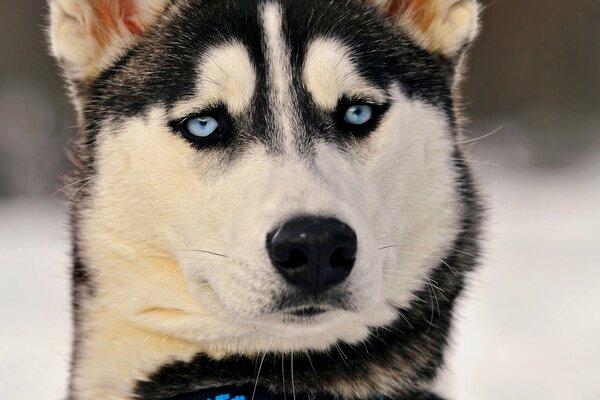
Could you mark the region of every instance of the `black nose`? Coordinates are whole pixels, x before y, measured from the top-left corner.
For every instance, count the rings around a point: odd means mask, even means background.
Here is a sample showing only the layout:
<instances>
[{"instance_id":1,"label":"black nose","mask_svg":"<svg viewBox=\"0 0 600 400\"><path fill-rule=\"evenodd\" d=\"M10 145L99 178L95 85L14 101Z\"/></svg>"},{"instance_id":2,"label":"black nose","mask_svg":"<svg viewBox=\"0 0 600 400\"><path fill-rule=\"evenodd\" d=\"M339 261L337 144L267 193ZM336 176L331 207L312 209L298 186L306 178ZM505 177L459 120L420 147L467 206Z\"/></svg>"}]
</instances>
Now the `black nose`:
<instances>
[{"instance_id":1,"label":"black nose","mask_svg":"<svg viewBox=\"0 0 600 400\"><path fill-rule=\"evenodd\" d=\"M357 250L357 237L353 229L339 220L331 218L307 217L298 217L287 222L267 236L267 249L272 262L283 277L290 283L307 292L317 294L332 286L340 283L348 277L355 263Z\"/></svg>"}]
</instances>

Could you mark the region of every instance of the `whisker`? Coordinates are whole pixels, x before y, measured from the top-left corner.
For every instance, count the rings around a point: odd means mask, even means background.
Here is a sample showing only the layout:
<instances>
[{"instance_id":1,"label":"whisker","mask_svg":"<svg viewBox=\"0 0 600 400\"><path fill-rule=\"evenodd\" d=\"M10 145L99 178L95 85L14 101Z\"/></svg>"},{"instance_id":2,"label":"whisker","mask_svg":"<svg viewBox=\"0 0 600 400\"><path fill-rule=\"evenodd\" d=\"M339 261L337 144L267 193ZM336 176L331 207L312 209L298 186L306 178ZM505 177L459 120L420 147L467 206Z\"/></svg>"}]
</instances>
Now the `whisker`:
<instances>
[{"instance_id":1,"label":"whisker","mask_svg":"<svg viewBox=\"0 0 600 400\"><path fill-rule=\"evenodd\" d=\"M188 252L197 252L212 255L224 258L230 258L230 257L224 254L214 252L205 250L193 249L189 250L183 250L181 251Z\"/></svg>"},{"instance_id":2,"label":"whisker","mask_svg":"<svg viewBox=\"0 0 600 400\"><path fill-rule=\"evenodd\" d=\"M471 143L479 141L487 138L501 131L504 127L504 125L500 126L494 130L484 135L471 139L463 141L457 143L462 145Z\"/></svg>"},{"instance_id":3,"label":"whisker","mask_svg":"<svg viewBox=\"0 0 600 400\"><path fill-rule=\"evenodd\" d=\"M292 388L293 400L296 400L296 396L294 378L294 352L292 349L291 356L291 378Z\"/></svg>"},{"instance_id":4,"label":"whisker","mask_svg":"<svg viewBox=\"0 0 600 400\"><path fill-rule=\"evenodd\" d=\"M314 373L317 374L317 372L313 364L312 360L310 356L310 352L306 352L307 359Z\"/></svg>"},{"instance_id":5,"label":"whisker","mask_svg":"<svg viewBox=\"0 0 600 400\"><path fill-rule=\"evenodd\" d=\"M428 284L427 286L426 285L427 289L428 290L431 302L430 303L431 309L431 313L429 321L429 325L426 333L429 333L433 325L435 309L434 311L434 301L431 287Z\"/></svg>"},{"instance_id":6,"label":"whisker","mask_svg":"<svg viewBox=\"0 0 600 400\"><path fill-rule=\"evenodd\" d=\"M285 375L285 369L284 365L285 357L285 353L282 353L282 362L281 366L282 372L282 378L283 388L284 400L287 400L286 390Z\"/></svg>"},{"instance_id":7,"label":"whisker","mask_svg":"<svg viewBox=\"0 0 600 400\"><path fill-rule=\"evenodd\" d=\"M473 258L477 258L476 256L472 254L458 249L453 247L449 247L449 249L453 250L459 253L469 256Z\"/></svg>"},{"instance_id":8,"label":"whisker","mask_svg":"<svg viewBox=\"0 0 600 400\"><path fill-rule=\"evenodd\" d=\"M259 365L257 376L253 391L252 398L252 400L254 400L257 389L258 384L260 375L265 358L271 344L271 342L269 342L269 344L265 350L261 359L261 361Z\"/></svg>"},{"instance_id":9,"label":"whisker","mask_svg":"<svg viewBox=\"0 0 600 400\"><path fill-rule=\"evenodd\" d=\"M406 322L411 329L414 329L414 327L411 323L410 321L406 316L401 310L397 309L397 312L400 317Z\"/></svg>"},{"instance_id":10,"label":"whisker","mask_svg":"<svg viewBox=\"0 0 600 400\"><path fill-rule=\"evenodd\" d=\"M347 367L349 367L349 365L347 362L347 357L342 350L339 344L336 343L335 346L336 349L340 355L342 359L342 360Z\"/></svg>"},{"instance_id":11,"label":"whisker","mask_svg":"<svg viewBox=\"0 0 600 400\"><path fill-rule=\"evenodd\" d=\"M444 265L456 276L458 276L458 274L457 270L448 263L441 258L437 256L432 256L437 259Z\"/></svg>"},{"instance_id":12,"label":"whisker","mask_svg":"<svg viewBox=\"0 0 600 400\"><path fill-rule=\"evenodd\" d=\"M457 161L467 163L477 164L487 166L498 167L502 167L502 165L501 164L492 162L479 160L472 158L467 159L465 158L458 158L454 157L450 160Z\"/></svg>"},{"instance_id":13,"label":"whisker","mask_svg":"<svg viewBox=\"0 0 600 400\"><path fill-rule=\"evenodd\" d=\"M450 270L454 275L458 275L458 274L457 270L446 261L437 255L432 254L427 256L433 257L438 260ZM378 251L386 250L386 249L402 247L406 247L406 245L396 244L398 245L390 245L379 248ZM452 247L449 247L449 249L465 255L469 256L473 258L476 258L476 256L472 254L468 253ZM419 254L417 253L411 252L414 254Z\"/></svg>"},{"instance_id":14,"label":"whisker","mask_svg":"<svg viewBox=\"0 0 600 400\"><path fill-rule=\"evenodd\" d=\"M401 247L405 247L402 245L387 245L389 246L385 246L378 249L378 251L386 250L387 249Z\"/></svg>"},{"instance_id":15,"label":"whisker","mask_svg":"<svg viewBox=\"0 0 600 400\"><path fill-rule=\"evenodd\" d=\"M224 90L225 90L224 86L220 83L213 79L206 77L203 78L203 79L212 84L219 87Z\"/></svg>"},{"instance_id":16,"label":"whisker","mask_svg":"<svg viewBox=\"0 0 600 400\"><path fill-rule=\"evenodd\" d=\"M68 184L60 188L50 195L50 197L53 197L66 190L67 189L80 183L88 181L96 178L96 176L90 176L92 177L87 177Z\"/></svg>"},{"instance_id":17,"label":"whisker","mask_svg":"<svg viewBox=\"0 0 600 400\"><path fill-rule=\"evenodd\" d=\"M70 204L72 201L81 190L82 190L89 184L97 179L97 176L95 176L88 180L76 190L73 193L69 198L67 201L67 204Z\"/></svg>"}]
</instances>

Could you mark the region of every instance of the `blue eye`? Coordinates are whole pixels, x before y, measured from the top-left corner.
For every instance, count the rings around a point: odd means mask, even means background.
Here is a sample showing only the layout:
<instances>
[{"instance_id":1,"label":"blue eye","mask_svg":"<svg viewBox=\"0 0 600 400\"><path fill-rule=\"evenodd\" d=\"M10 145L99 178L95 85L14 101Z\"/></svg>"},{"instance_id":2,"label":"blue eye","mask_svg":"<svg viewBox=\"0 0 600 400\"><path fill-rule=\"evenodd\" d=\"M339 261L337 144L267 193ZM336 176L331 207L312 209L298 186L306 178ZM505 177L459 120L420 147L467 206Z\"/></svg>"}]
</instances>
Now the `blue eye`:
<instances>
[{"instance_id":1,"label":"blue eye","mask_svg":"<svg viewBox=\"0 0 600 400\"><path fill-rule=\"evenodd\" d=\"M355 125L364 125L372 119L373 115L373 108L368 105L354 105L348 108L344 116L344 121L350 124Z\"/></svg>"},{"instance_id":2,"label":"blue eye","mask_svg":"<svg viewBox=\"0 0 600 400\"><path fill-rule=\"evenodd\" d=\"M192 135L199 138L206 138L210 136L218 130L219 126L219 122L214 118L210 116L199 116L188 119L184 124L185 129Z\"/></svg>"}]
</instances>

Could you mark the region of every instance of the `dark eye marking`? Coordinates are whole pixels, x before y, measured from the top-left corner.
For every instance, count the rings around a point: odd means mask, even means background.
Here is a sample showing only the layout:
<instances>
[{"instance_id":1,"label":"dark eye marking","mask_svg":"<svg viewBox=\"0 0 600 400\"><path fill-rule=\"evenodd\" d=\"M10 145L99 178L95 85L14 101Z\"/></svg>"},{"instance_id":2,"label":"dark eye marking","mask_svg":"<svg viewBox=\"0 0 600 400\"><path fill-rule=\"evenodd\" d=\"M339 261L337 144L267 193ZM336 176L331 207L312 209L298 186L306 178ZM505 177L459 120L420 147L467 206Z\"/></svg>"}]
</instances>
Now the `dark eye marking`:
<instances>
[{"instance_id":1,"label":"dark eye marking","mask_svg":"<svg viewBox=\"0 0 600 400\"><path fill-rule=\"evenodd\" d=\"M333 115L334 120L339 129L344 133L360 138L368 136L371 132L377 128L384 114L389 108L389 103L377 104L371 100L345 97L340 100L336 109Z\"/></svg>"},{"instance_id":2,"label":"dark eye marking","mask_svg":"<svg viewBox=\"0 0 600 400\"><path fill-rule=\"evenodd\" d=\"M226 109L222 106L218 106L197 113L191 114L183 118L168 122L171 129L196 146L200 148L204 148L221 143L230 137L232 128L232 120Z\"/></svg>"}]
</instances>

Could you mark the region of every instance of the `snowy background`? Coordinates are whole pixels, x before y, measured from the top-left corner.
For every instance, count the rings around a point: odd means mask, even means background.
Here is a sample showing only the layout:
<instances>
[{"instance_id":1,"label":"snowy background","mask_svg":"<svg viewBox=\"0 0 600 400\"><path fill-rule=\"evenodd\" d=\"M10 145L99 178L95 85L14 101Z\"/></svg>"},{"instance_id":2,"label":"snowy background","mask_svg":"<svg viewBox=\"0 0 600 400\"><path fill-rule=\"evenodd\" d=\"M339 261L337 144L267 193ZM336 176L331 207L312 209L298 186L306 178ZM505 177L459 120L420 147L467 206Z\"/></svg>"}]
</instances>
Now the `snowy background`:
<instances>
[{"instance_id":1,"label":"snowy background","mask_svg":"<svg viewBox=\"0 0 600 400\"><path fill-rule=\"evenodd\" d=\"M476 138L497 130L496 134L474 143L475 162L491 210L486 227L486 255L459 308L454 344L440 389L456 400L600 400L600 23L600 0L482 0L485 6L482 32L471 54L464 98L467 114L471 117L470 136ZM0 134L0 400L62 400L65 392L70 342L68 232L61 197L51 195L60 185L58 178L68 166L63 149L74 132L74 119L57 71L47 52L43 31L46 0L4 1L0 15Z\"/></svg>"}]
</instances>

